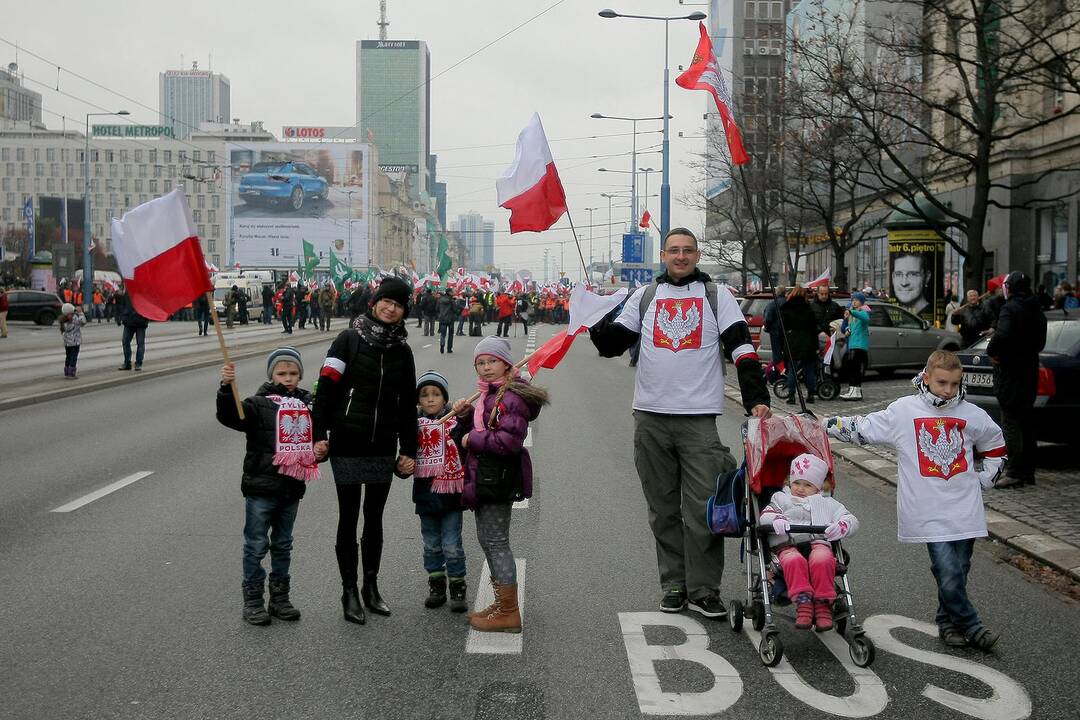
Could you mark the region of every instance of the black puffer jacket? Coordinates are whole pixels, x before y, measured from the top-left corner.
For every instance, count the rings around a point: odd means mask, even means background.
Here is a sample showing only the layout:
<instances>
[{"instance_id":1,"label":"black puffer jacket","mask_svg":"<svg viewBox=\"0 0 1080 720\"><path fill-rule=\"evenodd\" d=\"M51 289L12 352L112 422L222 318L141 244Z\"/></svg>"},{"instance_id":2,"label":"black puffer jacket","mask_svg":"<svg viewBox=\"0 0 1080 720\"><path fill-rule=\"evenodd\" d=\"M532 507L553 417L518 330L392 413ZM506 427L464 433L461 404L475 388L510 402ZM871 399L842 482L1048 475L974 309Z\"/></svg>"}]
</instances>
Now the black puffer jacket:
<instances>
[{"instance_id":1,"label":"black puffer jacket","mask_svg":"<svg viewBox=\"0 0 1080 720\"><path fill-rule=\"evenodd\" d=\"M1002 306L995 330L987 347L987 354L996 361L994 377L994 392L1001 406L1008 409L1013 407L1030 408L1036 400L1038 382L1039 354L1045 346L1047 322L1038 300L1029 294L1021 297L1010 297Z\"/></svg>"},{"instance_id":2,"label":"black puffer jacket","mask_svg":"<svg viewBox=\"0 0 1080 720\"><path fill-rule=\"evenodd\" d=\"M818 346L817 331L817 323L809 303L803 298L797 296L785 301L779 311L787 338L788 347L793 359L799 361L814 360L817 355Z\"/></svg>"},{"instance_id":3,"label":"black puffer jacket","mask_svg":"<svg viewBox=\"0 0 1080 720\"><path fill-rule=\"evenodd\" d=\"M256 394L242 401L245 419L240 420L229 385L221 385L216 396L217 420L225 426L245 433L247 439L241 486L244 497L267 497L301 499L307 490L304 482L278 472L273 462L276 445L277 418L278 406L268 395L287 395L301 400L310 405L312 395L307 391L299 388L290 394L284 387L267 382L260 387Z\"/></svg>"},{"instance_id":4,"label":"black puffer jacket","mask_svg":"<svg viewBox=\"0 0 1080 720\"><path fill-rule=\"evenodd\" d=\"M381 457L402 455L415 459L417 443L417 423L415 397L416 372L411 348L403 343L383 350L367 343L356 329L350 328L340 333L329 349L320 377L312 412L316 440L326 439L329 431L331 457Z\"/></svg>"},{"instance_id":5,"label":"black puffer jacket","mask_svg":"<svg viewBox=\"0 0 1080 720\"><path fill-rule=\"evenodd\" d=\"M448 295L442 295L437 302L437 312L436 310L437 320L441 323L452 323L456 321L460 313L457 303L454 298Z\"/></svg>"}]
</instances>

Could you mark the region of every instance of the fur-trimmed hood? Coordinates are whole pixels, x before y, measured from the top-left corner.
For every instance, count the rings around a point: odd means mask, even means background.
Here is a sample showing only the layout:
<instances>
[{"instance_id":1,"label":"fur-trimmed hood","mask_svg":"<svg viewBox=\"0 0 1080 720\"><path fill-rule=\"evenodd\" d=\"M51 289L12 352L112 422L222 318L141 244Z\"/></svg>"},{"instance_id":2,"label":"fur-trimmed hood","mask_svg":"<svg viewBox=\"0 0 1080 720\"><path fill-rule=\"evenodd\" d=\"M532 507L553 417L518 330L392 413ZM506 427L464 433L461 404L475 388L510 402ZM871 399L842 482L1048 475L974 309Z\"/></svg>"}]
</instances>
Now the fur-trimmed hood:
<instances>
[{"instance_id":1,"label":"fur-trimmed hood","mask_svg":"<svg viewBox=\"0 0 1080 720\"><path fill-rule=\"evenodd\" d=\"M513 392L522 398L525 402L538 408L550 404L550 398L548 390L542 387L532 385L522 380L512 380L507 389L508 392Z\"/></svg>"}]
</instances>

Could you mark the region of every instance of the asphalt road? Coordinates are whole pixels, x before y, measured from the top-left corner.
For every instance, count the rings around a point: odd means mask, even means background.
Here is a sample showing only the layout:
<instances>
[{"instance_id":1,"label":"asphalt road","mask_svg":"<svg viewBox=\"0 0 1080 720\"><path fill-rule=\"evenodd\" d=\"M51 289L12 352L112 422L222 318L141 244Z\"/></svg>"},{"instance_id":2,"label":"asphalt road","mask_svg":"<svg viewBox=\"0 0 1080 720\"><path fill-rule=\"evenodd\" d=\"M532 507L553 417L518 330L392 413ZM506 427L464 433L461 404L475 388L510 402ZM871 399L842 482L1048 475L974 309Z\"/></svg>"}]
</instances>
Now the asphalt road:
<instances>
[{"instance_id":1,"label":"asphalt road","mask_svg":"<svg viewBox=\"0 0 1080 720\"><path fill-rule=\"evenodd\" d=\"M969 589L986 622L1004 635L995 654L947 651L926 631L937 602L924 547L897 544L892 489L845 470L838 495L862 521L862 532L850 541L852 584L879 652L870 671L855 671L838 636L794 631L790 608L778 620L790 663L771 672L760 664L751 636L693 614L660 615L653 544L633 463L631 403L633 372L622 360L601 360L583 338L559 368L540 375L554 399L532 428L532 452L537 475L535 498L516 513L510 536L524 575L525 632L520 636L475 637L457 614L422 607L426 592L418 525L406 481L395 487L386 511L386 543L380 585L394 615L358 627L342 621L333 549L337 508L329 468L304 499L297 522L293 562L293 599L304 615L300 622L250 628L240 620L240 565L243 504L238 487L244 439L212 418L217 371L206 369L0 414L0 718L621 718L674 714L737 718L915 717L960 718L1076 717L1080 610L978 548ZM471 338L457 338L457 353L441 357L437 341L409 328L419 371L432 366L448 376L454 397L472 392ZM470 514L465 517L470 602L482 581L483 563ZM728 542L723 595L734 598L745 591L736 542ZM100 488L145 472L153 473L68 512L51 512ZM264 375L264 362L256 359L239 362L240 387L252 391ZM718 423L724 443L736 447L741 411L733 406ZM308 387L317 373L325 348L304 348ZM515 353L525 354L525 338L516 338ZM554 331L543 325L540 343Z\"/></svg>"}]
</instances>

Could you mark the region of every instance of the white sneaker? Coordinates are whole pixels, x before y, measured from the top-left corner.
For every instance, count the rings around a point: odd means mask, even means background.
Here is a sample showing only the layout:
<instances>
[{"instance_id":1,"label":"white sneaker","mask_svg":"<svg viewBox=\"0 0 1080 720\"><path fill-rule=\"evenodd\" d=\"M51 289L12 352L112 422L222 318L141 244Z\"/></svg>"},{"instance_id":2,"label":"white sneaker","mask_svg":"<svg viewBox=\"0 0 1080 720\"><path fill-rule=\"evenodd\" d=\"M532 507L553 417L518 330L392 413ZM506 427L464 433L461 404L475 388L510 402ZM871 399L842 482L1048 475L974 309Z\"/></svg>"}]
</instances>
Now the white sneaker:
<instances>
[{"instance_id":1,"label":"white sneaker","mask_svg":"<svg viewBox=\"0 0 1080 720\"><path fill-rule=\"evenodd\" d=\"M863 397L861 387L855 387L853 393L849 399L854 400L861 400Z\"/></svg>"},{"instance_id":2,"label":"white sneaker","mask_svg":"<svg viewBox=\"0 0 1080 720\"><path fill-rule=\"evenodd\" d=\"M855 387L849 387L845 392L841 393L838 397L839 399L844 400L848 399L851 397Z\"/></svg>"}]
</instances>

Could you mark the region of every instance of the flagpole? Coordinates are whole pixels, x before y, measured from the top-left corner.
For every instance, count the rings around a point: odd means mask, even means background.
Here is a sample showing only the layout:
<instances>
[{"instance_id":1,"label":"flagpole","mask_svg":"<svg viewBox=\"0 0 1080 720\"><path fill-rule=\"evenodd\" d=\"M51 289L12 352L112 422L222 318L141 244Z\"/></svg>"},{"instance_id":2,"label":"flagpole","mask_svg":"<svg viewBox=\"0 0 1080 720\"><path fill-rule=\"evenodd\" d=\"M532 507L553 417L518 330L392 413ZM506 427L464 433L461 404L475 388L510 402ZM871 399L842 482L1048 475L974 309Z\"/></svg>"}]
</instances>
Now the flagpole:
<instances>
[{"instance_id":1,"label":"flagpole","mask_svg":"<svg viewBox=\"0 0 1080 720\"><path fill-rule=\"evenodd\" d=\"M581 263L585 276L585 280L587 287L591 287L591 281L580 243L578 239L569 208L568 206L566 210L566 215L570 224Z\"/></svg>"},{"instance_id":2,"label":"flagpole","mask_svg":"<svg viewBox=\"0 0 1080 720\"><path fill-rule=\"evenodd\" d=\"M514 369L519 370L527 365L529 361L539 350L535 350L514 365ZM477 391L464 400L470 404L479 399L481 393ZM436 423L441 424L455 415L451 412L439 419Z\"/></svg>"},{"instance_id":3,"label":"flagpole","mask_svg":"<svg viewBox=\"0 0 1080 720\"><path fill-rule=\"evenodd\" d=\"M208 291L206 294L213 323L219 343L219 346L226 364L231 362L225 342L219 318L215 307L215 303L212 291ZM244 421L245 417L235 379L233 379L230 384L233 397L238 413L240 419Z\"/></svg>"},{"instance_id":4,"label":"flagpole","mask_svg":"<svg viewBox=\"0 0 1080 720\"><path fill-rule=\"evenodd\" d=\"M767 280L771 282L771 273L769 266L763 230L759 230L758 224L744 169L741 163L738 167L742 186L748 205L748 209L757 238L761 254L762 265ZM789 373L798 373L791 355L787 336L782 317L778 310L777 318L780 325L782 341L784 345L782 356L786 365L791 365L785 369ZM804 396L796 375L795 389L797 393L802 413L806 414L807 410ZM773 353L773 362L776 363L776 352L774 348ZM774 287L774 299L777 295L775 285Z\"/></svg>"}]
</instances>

